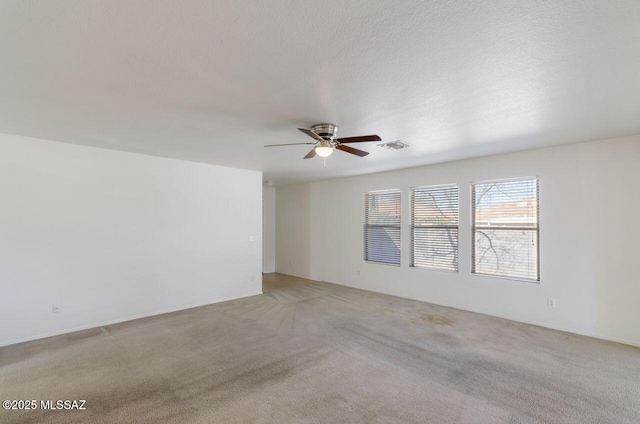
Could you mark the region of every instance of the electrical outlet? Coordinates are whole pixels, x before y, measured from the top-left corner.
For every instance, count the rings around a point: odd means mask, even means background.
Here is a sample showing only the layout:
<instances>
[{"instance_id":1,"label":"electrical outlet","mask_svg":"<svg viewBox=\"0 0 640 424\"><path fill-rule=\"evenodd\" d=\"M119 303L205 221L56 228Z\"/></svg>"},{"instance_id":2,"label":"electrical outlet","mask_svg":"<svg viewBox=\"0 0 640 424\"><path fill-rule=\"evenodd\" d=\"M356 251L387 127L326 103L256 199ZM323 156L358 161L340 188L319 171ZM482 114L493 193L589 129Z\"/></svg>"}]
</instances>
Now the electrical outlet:
<instances>
[{"instance_id":1,"label":"electrical outlet","mask_svg":"<svg viewBox=\"0 0 640 424\"><path fill-rule=\"evenodd\" d=\"M61 312L61 308L59 304L52 304L52 313L56 314Z\"/></svg>"},{"instance_id":2,"label":"electrical outlet","mask_svg":"<svg viewBox=\"0 0 640 424\"><path fill-rule=\"evenodd\" d=\"M255 242L255 237L253 236L249 236L249 242Z\"/></svg>"},{"instance_id":3,"label":"electrical outlet","mask_svg":"<svg viewBox=\"0 0 640 424\"><path fill-rule=\"evenodd\" d=\"M361 271L359 270L357 270L357 275L360 276L361 275Z\"/></svg>"},{"instance_id":4,"label":"electrical outlet","mask_svg":"<svg viewBox=\"0 0 640 424\"><path fill-rule=\"evenodd\" d=\"M547 306L553 308L557 307L556 306L556 299L554 298L548 298L547 301Z\"/></svg>"},{"instance_id":5,"label":"electrical outlet","mask_svg":"<svg viewBox=\"0 0 640 424\"><path fill-rule=\"evenodd\" d=\"M255 279L255 276L253 275L250 276L250 280L252 283Z\"/></svg>"}]
</instances>

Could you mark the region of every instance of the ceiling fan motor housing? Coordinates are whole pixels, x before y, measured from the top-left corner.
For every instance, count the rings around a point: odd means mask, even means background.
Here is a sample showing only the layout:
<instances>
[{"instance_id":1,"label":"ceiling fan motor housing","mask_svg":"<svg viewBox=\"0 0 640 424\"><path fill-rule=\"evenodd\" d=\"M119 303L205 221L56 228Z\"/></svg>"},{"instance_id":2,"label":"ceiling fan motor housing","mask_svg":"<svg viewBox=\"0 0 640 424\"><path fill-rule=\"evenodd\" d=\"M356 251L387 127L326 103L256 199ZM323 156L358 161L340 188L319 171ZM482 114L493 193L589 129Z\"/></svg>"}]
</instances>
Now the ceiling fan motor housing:
<instances>
[{"instance_id":1,"label":"ceiling fan motor housing","mask_svg":"<svg viewBox=\"0 0 640 424\"><path fill-rule=\"evenodd\" d=\"M317 124L311 127L311 131L328 141L335 139L337 135L337 126L332 124Z\"/></svg>"}]
</instances>

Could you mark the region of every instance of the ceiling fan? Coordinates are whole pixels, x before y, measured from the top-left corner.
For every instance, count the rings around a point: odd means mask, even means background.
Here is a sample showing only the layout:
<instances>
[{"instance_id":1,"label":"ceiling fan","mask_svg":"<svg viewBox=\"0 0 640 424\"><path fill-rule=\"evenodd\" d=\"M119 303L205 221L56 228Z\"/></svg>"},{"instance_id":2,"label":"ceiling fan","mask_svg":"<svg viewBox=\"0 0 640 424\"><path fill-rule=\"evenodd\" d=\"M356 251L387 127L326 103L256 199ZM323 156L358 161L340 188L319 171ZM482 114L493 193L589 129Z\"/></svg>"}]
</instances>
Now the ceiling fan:
<instances>
[{"instance_id":1,"label":"ceiling fan","mask_svg":"<svg viewBox=\"0 0 640 424\"><path fill-rule=\"evenodd\" d=\"M272 147L294 145L313 145L315 146L303 159L310 159L317 155L323 158L330 156L335 149L339 150L362 157L366 156L370 153L344 145L350 143L381 141L381 138L377 135L373 135L354 137L340 138L336 138L337 130L337 126L332 124L316 124L309 129L297 128L302 132L313 138L316 142L267 145L263 147Z\"/></svg>"}]
</instances>

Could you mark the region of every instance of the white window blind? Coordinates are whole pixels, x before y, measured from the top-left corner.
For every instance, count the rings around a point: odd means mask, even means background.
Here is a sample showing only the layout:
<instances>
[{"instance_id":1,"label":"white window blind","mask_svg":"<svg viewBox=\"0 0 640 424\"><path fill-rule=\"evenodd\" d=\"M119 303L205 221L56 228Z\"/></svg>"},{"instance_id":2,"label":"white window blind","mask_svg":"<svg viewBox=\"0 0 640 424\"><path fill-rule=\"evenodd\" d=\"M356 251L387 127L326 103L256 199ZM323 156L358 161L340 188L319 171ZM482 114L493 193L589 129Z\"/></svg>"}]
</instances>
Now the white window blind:
<instances>
[{"instance_id":1,"label":"white window blind","mask_svg":"<svg viewBox=\"0 0 640 424\"><path fill-rule=\"evenodd\" d=\"M483 182L472 184L472 224L473 228L472 273L533 281L539 281L539 207L538 178L528 178L526 179Z\"/></svg>"},{"instance_id":2,"label":"white window blind","mask_svg":"<svg viewBox=\"0 0 640 424\"><path fill-rule=\"evenodd\" d=\"M459 194L458 186L454 185L432 186L415 188L411 190L411 266L441 270L458 271Z\"/></svg>"},{"instance_id":3,"label":"white window blind","mask_svg":"<svg viewBox=\"0 0 640 424\"><path fill-rule=\"evenodd\" d=\"M401 219L401 195L400 190L385 190L365 193L364 242L364 261L395 265L400 265Z\"/></svg>"}]
</instances>

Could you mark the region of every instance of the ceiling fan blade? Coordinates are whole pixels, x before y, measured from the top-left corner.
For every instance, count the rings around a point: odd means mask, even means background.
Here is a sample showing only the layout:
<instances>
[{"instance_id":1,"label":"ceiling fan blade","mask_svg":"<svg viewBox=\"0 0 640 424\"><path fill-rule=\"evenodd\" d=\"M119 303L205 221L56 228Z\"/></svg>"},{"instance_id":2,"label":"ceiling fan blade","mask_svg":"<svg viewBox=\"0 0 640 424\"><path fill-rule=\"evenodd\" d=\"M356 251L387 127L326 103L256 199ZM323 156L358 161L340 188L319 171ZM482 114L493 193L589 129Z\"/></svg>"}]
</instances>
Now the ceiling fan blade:
<instances>
[{"instance_id":1,"label":"ceiling fan blade","mask_svg":"<svg viewBox=\"0 0 640 424\"><path fill-rule=\"evenodd\" d=\"M313 148L304 158L304 159L308 159L312 158L316 156L315 148Z\"/></svg>"},{"instance_id":2,"label":"ceiling fan blade","mask_svg":"<svg viewBox=\"0 0 640 424\"><path fill-rule=\"evenodd\" d=\"M366 136L352 137L343 138L339 138L334 141L336 141L343 144L346 143L367 142L381 141L381 138L377 135L370 135Z\"/></svg>"},{"instance_id":3,"label":"ceiling fan blade","mask_svg":"<svg viewBox=\"0 0 640 424\"><path fill-rule=\"evenodd\" d=\"M298 130L304 133L318 141L323 141L325 140L310 130L308 129L298 128Z\"/></svg>"},{"instance_id":4,"label":"ceiling fan blade","mask_svg":"<svg viewBox=\"0 0 640 424\"><path fill-rule=\"evenodd\" d=\"M342 145L338 145L337 147L336 145L336 149L362 157L366 156L370 153L365 151L364 151L347 146Z\"/></svg>"},{"instance_id":5,"label":"ceiling fan blade","mask_svg":"<svg viewBox=\"0 0 640 424\"><path fill-rule=\"evenodd\" d=\"M264 145L264 147L274 147L280 146L299 145L313 145L317 143L289 143L287 144L280 144Z\"/></svg>"}]
</instances>

